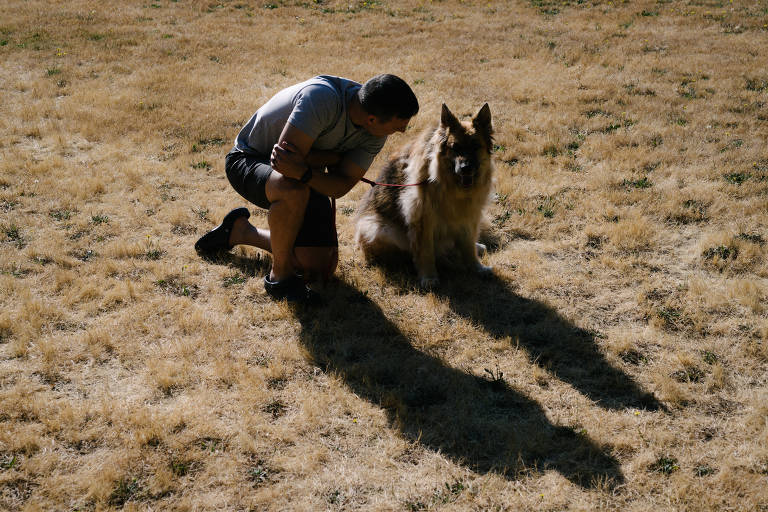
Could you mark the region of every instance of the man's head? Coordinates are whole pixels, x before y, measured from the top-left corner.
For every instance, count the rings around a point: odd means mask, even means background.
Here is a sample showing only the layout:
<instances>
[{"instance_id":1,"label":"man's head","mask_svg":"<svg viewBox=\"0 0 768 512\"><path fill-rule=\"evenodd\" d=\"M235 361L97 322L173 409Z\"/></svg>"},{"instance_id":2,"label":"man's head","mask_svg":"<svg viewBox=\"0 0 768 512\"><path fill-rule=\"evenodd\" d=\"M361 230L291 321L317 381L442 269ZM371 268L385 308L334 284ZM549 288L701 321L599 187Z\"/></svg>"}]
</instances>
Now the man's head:
<instances>
[{"instance_id":1,"label":"man's head","mask_svg":"<svg viewBox=\"0 0 768 512\"><path fill-rule=\"evenodd\" d=\"M375 136L387 136L397 131L404 132L410 119L418 112L419 107L417 98L407 83L397 76L389 74L380 74L366 81L358 92L358 99L366 115L365 129Z\"/></svg>"}]
</instances>

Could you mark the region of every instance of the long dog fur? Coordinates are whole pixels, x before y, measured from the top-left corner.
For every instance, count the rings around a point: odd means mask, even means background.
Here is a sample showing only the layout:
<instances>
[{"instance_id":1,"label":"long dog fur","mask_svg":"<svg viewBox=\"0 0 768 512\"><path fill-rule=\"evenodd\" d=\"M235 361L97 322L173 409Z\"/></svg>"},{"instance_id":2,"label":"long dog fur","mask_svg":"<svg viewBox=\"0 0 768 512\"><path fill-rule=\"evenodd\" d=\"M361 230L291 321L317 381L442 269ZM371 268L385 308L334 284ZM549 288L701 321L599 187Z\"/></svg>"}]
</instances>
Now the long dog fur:
<instances>
[{"instance_id":1,"label":"long dog fur","mask_svg":"<svg viewBox=\"0 0 768 512\"><path fill-rule=\"evenodd\" d=\"M439 282L435 259L443 258L480 272L490 271L478 260L478 249L485 249L477 243L484 211L490 199L494 170L491 156L493 132L489 105L485 104L471 122L461 122L443 104L440 124L422 133L418 139L406 146L384 166L378 177L378 182L398 185L422 183L418 186L394 187L378 185L367 191L360 202L356 219L356 241L368 260L375 259L394 249L411 253L422 286L433 286Z\"/></svg>"}]
</instances>

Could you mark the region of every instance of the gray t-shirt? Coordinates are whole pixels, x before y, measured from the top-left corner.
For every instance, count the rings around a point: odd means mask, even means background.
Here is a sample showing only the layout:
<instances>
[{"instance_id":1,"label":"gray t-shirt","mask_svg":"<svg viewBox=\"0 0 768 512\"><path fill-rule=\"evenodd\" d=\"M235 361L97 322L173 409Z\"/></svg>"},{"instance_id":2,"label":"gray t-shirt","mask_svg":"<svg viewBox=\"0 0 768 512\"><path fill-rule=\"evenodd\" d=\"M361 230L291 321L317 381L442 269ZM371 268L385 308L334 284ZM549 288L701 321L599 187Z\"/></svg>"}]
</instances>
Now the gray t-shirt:
<instances>
[{"instance_id":1,"label":"gray t-shirt","mask_svg":"<svg viewBox=\"0 0 768 512\"><path fill-rule=\"evenodd\" d=\"M312 150L327 150L341 153L363 169L367 170L385 143L387 137L376 137L351 122L348 115L348 105L361 86L359 83L344 78L322 75L289 87L279 92L260 108L255 113L242 128L235 141L235 148L246 153L270 155L273 147L278 141L286 122L294 126L314 139Z\"/></svg>"}]
</instances>

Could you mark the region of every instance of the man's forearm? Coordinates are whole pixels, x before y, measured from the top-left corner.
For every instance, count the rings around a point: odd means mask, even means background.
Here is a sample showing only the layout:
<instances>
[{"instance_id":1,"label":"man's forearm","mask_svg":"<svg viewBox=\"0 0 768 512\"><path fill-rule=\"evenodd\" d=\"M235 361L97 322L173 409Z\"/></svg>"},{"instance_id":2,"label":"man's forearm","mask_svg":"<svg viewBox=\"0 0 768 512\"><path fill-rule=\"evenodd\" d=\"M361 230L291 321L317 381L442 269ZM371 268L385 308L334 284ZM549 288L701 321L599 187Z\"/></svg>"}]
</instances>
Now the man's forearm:
<instances>
[{"instance_id":1,"label":"man's forearm","mask_svg":"<svg viewBox=\"0 0 768 512\"><path fill-rule=\"evenodd\" d=\"M311 188L324 195L335 198L341 197L351 190L358 181L345 175L336 173L324 172L317 168L313 173L311 178L308 183Z\"/></svg>"},{"instance_id":2,"label":"man's forearm","mask_svg":"<svg viewBox=\"0 0 768 512\"><path fill-rule=\"evenodd\" d=\"M341 160L341 154L336 152L330 151L311 150L305 159L306 163L312 168L319 167L325 167L338 165Z\"/></svg>"}]
</instances>

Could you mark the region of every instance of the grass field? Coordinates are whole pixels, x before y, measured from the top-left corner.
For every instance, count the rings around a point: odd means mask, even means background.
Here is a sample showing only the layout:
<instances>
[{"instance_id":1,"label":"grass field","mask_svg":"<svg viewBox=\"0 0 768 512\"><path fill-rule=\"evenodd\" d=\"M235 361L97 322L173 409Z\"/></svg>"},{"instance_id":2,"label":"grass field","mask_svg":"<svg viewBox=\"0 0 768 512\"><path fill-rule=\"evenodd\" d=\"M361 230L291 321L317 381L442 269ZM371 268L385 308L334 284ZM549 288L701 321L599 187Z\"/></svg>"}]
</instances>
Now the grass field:
<instances>
[{"instance_id":1,"label":"grass field","mask_svg":"<svg viewBox=\"0 0 768 512\"><path fill-rule=\"evenodd\" d=\"M477 510L768 511L768 2L761 0L556 1L544 0L154 0L122 2L3 0L0 20L0 510ZM278 89L321 73L363 80L382 72L396 73L411 84L422 106L407 132L391 137L368 176L372 177L388 155L438 119L442 102L464 119L489 102L495 129L496 192L485 235L494 276L483 278L443 269L441 287L421 292L413 268L369 268L353 246L353 216L363 183L338 202L341 263L321 309L296 308L268 299L261 283L270 255L246 248L209 262L194 254L193 243L234 207L246 205L224 177L224 157L243 122ZM252 209L252 222L266 227L265 213Z\"/></svg>"}]
</instances>

